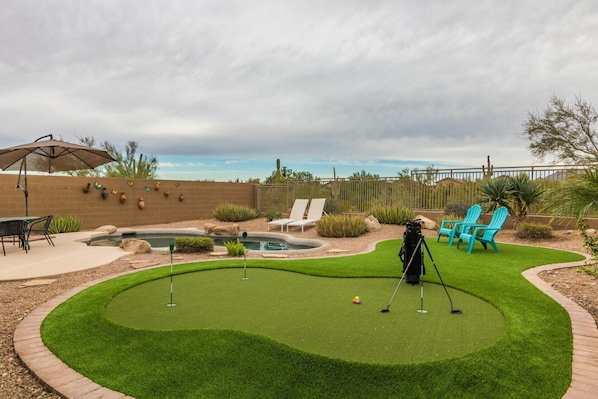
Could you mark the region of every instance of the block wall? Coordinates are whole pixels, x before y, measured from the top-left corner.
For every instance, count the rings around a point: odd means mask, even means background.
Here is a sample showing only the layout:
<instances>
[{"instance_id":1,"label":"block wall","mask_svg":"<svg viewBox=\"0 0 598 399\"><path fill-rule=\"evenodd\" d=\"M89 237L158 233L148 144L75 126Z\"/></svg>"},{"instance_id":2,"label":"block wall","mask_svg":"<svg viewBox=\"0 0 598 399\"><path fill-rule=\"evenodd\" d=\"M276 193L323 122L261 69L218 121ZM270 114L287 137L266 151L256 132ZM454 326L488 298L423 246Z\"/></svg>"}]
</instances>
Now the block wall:
<instances>
[{"instance_id":1,"label":"block wall","mask_svg":"<svg viewBox=\"0 0 598 399\"><path fill-rule=\"evenodd\" d=\"M164 223L213 217L213 209L220 204L229 203L246 206L258 209L258 191L255 184L242 183L154 180L131 180L116 178L96 178L44 175L28 175L28 201L29 215L40 216L52 214L56 216L75 215L81 219L83 230L92 229L104 225L114 225L120 227ZM18 175L3 173L0 177L0 217L17 216L25 216L25 197L22 190L16 188ZM145 206L142 210L138 206L140 197L144 199ZM127 198L122 204L120 197L123 192ZM101 195L105 188L106 198ZM89 185L88 193L83 191ZM20 184L24 185L23 177Z\"/></svg>"}]
</instances>

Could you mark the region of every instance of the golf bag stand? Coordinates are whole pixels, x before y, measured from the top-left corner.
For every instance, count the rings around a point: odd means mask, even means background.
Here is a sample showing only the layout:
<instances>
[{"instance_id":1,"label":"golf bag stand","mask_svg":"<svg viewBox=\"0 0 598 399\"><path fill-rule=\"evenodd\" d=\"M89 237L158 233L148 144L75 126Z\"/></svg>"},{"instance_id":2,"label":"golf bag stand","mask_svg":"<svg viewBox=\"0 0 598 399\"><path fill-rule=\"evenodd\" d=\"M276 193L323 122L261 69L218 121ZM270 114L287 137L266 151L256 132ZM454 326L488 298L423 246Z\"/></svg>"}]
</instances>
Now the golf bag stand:
<instances>
[{"instance_id":1,"label":"golf bag stand","mask_svg":"<svg viewBox=\"0 0 598 399\"><path fill-rule=\"evenodd\" d=\"M406 222L406 229L403 235L404 240L398 255L403 264L403 271L406 275L406 284L417 285L420 281L420 275L425 275L425 268L423 264L423 252L421 246L423 236L421 233L421 225L416 222Z\"/></svg>"},{"instance_id":2,"label":"golf bag stand","mask_svg":"<svg viewBox=\"0 0 598 399\"><path fill-rule=\"evenodd\" d=\"M454 309L452 300L427 245L421 232L421 225L417 220L414 222L407 222L404 234L404 240L399 253L399 257L403 263L403 273L395 290L386 308L382 309L381 312L388 312L391 305L403 280L412 285L420 284L420 278L425 274L424 257L422 245L424 246L437 274L446 294L450 304L452 314L460 314L463 312L459 309Z\"/></svg>"}]
</instances>

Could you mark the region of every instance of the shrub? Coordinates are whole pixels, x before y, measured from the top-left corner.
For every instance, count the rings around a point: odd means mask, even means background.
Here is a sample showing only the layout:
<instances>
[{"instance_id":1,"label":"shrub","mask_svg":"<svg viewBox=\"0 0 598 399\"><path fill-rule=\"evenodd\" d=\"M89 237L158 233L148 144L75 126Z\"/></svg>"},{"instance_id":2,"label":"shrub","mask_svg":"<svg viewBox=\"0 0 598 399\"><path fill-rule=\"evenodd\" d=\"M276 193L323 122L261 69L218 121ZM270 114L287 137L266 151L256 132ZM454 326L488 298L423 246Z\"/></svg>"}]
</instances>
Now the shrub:
<instances>
[{"instance_id":1,"label":"shrub","mask_svg":"<svg viewBox=\"0 0 598 399\"><path fill-rule=\"evenodd\" d=\"M341 212L340 208L340 204L339 200L327 199L325 203L324 210L326 214L338 214Z\"/></svg>"},{"instance_id":2,"label":"shrub","mask_svg":"<svg viewBox=\"0 0 598 399\"><path fill-rule=\"evenodd\" d=\"M529 239L527 238L536 239L548 238L552 237L552 227L548 225L543 224L531 223L521 223L518 227L516 233L516 237L522 239Z\"/></svg>"},{"instance_id":3,"label":"shrub","mask_svg":"<svg viewBox=\"0 0 598 399\"><path fill-rule=\"evenodd\" d=\"M227 250L229 256L241 256L245 254L246 250L244 244L240 242L241 241L237 238L236 242L234 241L225 241L224 244Z\"/></svg>"},{"instance_id":4,"label":"shrub","mask_svg":"<svg viewBox=\"0 0 598 399\"><path fill-rule=\"evenodd\" d=\"M464 220L464 216L457 215L453 214L445 214L445 215L441 217L436 220L436 226L435 230L438 231L443 221L447 220L452 221L460 221ZM444 229L445 228L452 228L454 224L455 223L445 223Z\"/></svg>"},{"instance_id":5,"label":"shrub","mask_svg":"<svg viewBox=\"0 0 598 399\"><path fill-rule=\"evenodd\" d=\"M455 220L462 219L466 216L467 210L472 206L463 201L456 201L458 202L448 203L444 209L444 215L449 215L456 216L448 220Z\"/></svg>"},{"instance_id":6,"label":"shrub","mask_svg":"<svg viewBox=\"0 0 598 399\"><path fill-rule=\"evenodd\" d=\"M242 206L233 204L223 204L216 207L213 212L215 218L221 221L232 222L236 222L249 220L254 219L258 217L258 211L255 209L246 206Z\"/></svg>"},{"instance_id":7,"label":"shrub","mask_svg":"<svg viewBox=\"0 0 598 399\"><path fill-rule=\"evenodd\" d=\"M364 217L345 215L326 215L319 220L316 225L316 230L319 235L323 237L355 237L364 234L367 230L367 226Z\"/></svg>"},{"instance_id":8,"label":"shrub","mask_svg":"<svg viewBox=\"0 0 598 399\"><path fill-rule=\"evenodd\" d=\"M209 252L213 251L214 247L214 239L207 237L176 237L174 243L175 241L175 247L177 252L188 253Z\"/></svg>"},{"instance_id":9,"label":"shrub","mask_svg":"<svg viewBox=\"0 0 598 399\"><path fill-rule=\"evenodd\" d=\"M47 231L51 234L65 233L72 232L76 232L80 231L81 223L80 219L78 217L71 215L65 216L57 216L53 218Z\"/></svg>"},{"instance_id":10,"label":"shrub","mask_svg":"<svg viewBox=\"0 0 598 399\"><path fill-rule=\"evenodd\" d=\"M266 220L269 222L270 222L276 219L280 219L282 217L282 213L280 211L276 210L270 210L265 213Z\"/></svg>"},{"instance_id":11,"label":"shrub","mask_svg":"<svg viewBox=\"0 0 598 399\"><path fill-rule=\"evenodd\" d=\"M405 225L407 221L412 221L415 216L412 210L406 207L385 207L381 206L370 209L369 214L374 216L380 223L385 224L390 224Z\"/></svg>"}]
</instances>

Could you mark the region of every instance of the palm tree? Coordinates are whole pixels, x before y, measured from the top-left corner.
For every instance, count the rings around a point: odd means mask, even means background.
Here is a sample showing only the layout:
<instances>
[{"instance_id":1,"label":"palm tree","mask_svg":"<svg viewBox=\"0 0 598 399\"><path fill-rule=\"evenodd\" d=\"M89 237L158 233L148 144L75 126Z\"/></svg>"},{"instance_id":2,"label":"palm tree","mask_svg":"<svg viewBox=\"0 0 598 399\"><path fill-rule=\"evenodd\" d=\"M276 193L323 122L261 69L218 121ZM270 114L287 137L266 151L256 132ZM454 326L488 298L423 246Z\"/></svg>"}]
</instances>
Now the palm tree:
<instances>
[{"instance_id":1,"label":"palm tree","mask_svg":"<svg viewBox=\"0 0 598 399\"><path fill-rule=\"evenodd\" d=\"M572 216L576 218L576 226L584 239L584 245L596 260L598 256L598 237L589 236L586 231L588 227L585 216L593 212L598 211L598 169L594 168L590 168L585 170L582 174L571 176L564 181L564 183L550 191L551 196L553 199L546 209L552 211L553 216L560 217Z\"/></svg>"}]
</instances>

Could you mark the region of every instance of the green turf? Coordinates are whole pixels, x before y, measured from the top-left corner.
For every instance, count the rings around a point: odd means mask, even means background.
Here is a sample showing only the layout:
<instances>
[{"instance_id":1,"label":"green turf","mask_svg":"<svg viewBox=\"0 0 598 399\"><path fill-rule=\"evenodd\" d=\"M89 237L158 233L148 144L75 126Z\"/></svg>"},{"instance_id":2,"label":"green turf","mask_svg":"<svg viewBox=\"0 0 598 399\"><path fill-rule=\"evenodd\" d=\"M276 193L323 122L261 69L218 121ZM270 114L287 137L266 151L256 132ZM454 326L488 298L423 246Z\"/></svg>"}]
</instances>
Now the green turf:
<instances>
[{"instance_id":1,"label":"green turf","mask_svg":"<svg viewBox=\"0 0 598 399\"><path fill-rule=\"evenodd\" d=\"M523 270L537 265L582 260L580 255L554 250L499 244L499 254L476 247L472 254L429 240L428 244L446 284L480 297L497 307L505 317L507 323L505 335L489 347L456 358L412 364L378 365L341 360L305 352L261 335L234 330L192 329L171 331L134 329L111 322L106 315L106 306L120 293L139 284L169 277L170 268L166 267L128 275L88 288L55 309L42 323L42 338L48 347L69 365L98 383L138 398L380 398L396 397L419 398L561 398L571 381L572 337L568 314L558 304L542 293L520 275ZM375 252L356 256L319 259L277 260L251 259L247 261L250 281L255 268L279 269L331 277L392 277L390 286L393 290L401 271L397 256L400 243L397 239L378 244ZM242 267L241 259L206 262L175 266L177 274L217 268ZM437 280L431 264L427 259L428 281ZM368 304L372 301L361 292L355 292Z\"/></svg>"},{"instance_id":2,"label":"green turf","mask_svg":"<svg viewBox=\"0 0 598 399\"><path fill-rule=\"evenodd\" d=\"M490 345L504 334L506 326L505 318L495 307L477 297L450 289L451 299L465 312L461 315L451 314L448 297L440 285L423 283L423 309L428 313L422 313L421 286L401 285L388 313L381 313L380 309L385 308L398 283L395 279L381 278L327 278L273 270L251 269L248 280L241 280L241 269L226 269L183 274L173 279L173 286L176 290L175 307L165 306L170 300L170 278L160 279L136 286L119 294L107 306L107 315L111 320L131 328L161 330L209 328L238 330L263 335L307 352L353 361L381 363L407 363L436 360L463 355ZM358 294L363 303L356 305L351 300Z\"/></svg>"}]
</instances>

